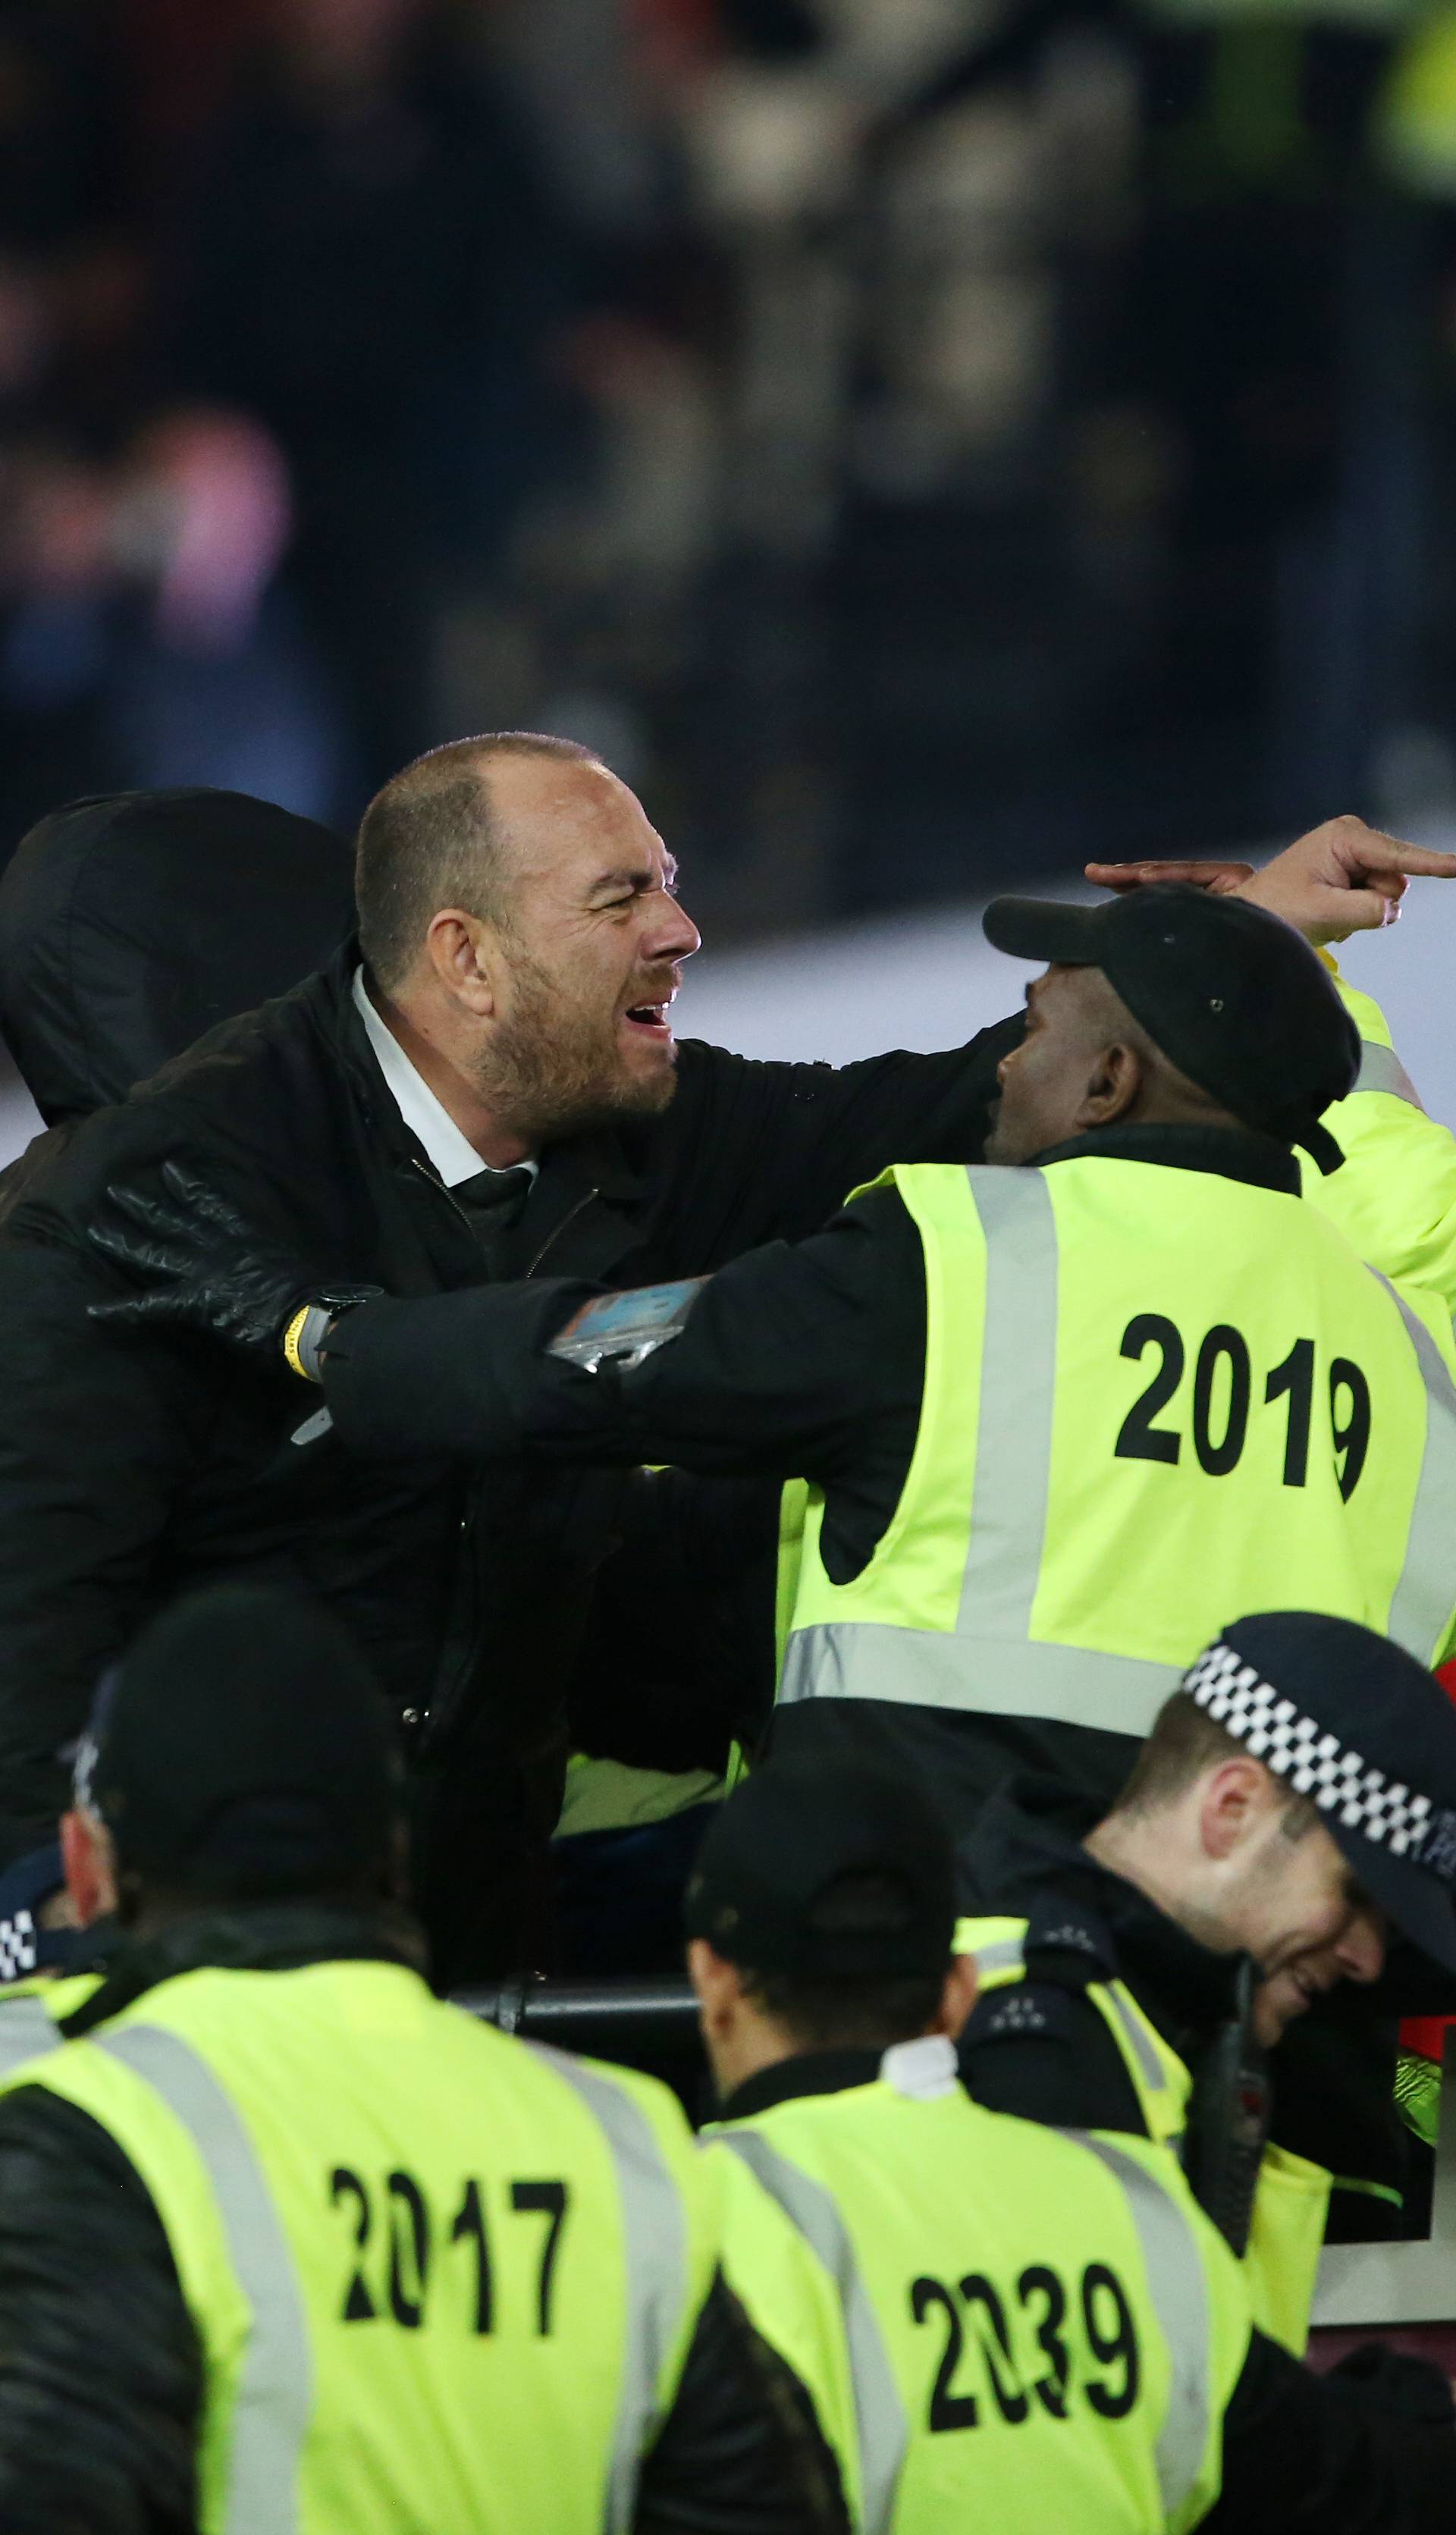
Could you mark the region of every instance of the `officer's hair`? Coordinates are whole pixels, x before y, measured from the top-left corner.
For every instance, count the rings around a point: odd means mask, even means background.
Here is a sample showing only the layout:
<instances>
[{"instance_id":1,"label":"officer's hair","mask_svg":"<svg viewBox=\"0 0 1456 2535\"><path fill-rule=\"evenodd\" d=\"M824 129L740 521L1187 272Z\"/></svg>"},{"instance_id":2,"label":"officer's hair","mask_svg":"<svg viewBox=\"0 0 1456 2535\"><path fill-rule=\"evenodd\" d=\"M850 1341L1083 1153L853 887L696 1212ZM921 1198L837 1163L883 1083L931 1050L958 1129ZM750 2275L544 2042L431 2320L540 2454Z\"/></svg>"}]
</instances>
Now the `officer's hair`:
<instances>
[{"instance_id":1,"label":"officer's hair","mask_svg":"<svg viewBox=\"0 0 1456 2535\"><path fill-rule=\"evenodd\" d=\"M808 1975L754 1969L741 1972L744 1991L758 2010L783 2027L799 2049L861 2048L880 2050L924 2035L940 2005L949 1964L948 1959L931 1971L882 1977ZM908 1896L898 1879L867 1871L844 1872L810 1906L810 1926L825 1937L862 1938L905 1928Z\"/></svg>"},{"instance_id":2,"label":"officer's hair","mask_svg":"<svg viewBox=\"0 0 1456 2535\"><path fill-rule=\"evenodd\" d=\"M1165 1701L1113 1810L1117 1814L1147 1815L1162 1811L1182 1797L1208 1770L1233 1758L1259 1758L1180 1689ZM1269 1773L1282 1811L1282 1829L1291 1840L1298 1840L1320 1821L1319 1810L1273 1772Z\"/></svg>"},{"instance_id":3,"label":"officer's hair","mask_svg":"<svg viewBox=\"0 0 1456 2535\"><path fill-rule=\"evenodd\" d=\"M932 2024L943 1994L949 1958L944 1969L931 1975L916 1975L875 1981L800 1977L785 1974L743 1976L744 1993L759 2011L781 2026L800 2050L851 2048L882 2051L896 2043L920 2038Z\"/></svg>"},{"instance_id":4,"label":"officer's hair","mask_svg":"<svg viewBox=\"0 0 1456 2535\"><path fill-rule=\"evenodd\" d=\"M443 907L456 906L484 920L504 923L508 915L507 874L487 778L491 762L498 758L542 758L600 764L595 752L572 741L545 734L510 731L483 734L440 746L413 761L384 786L367 807L358 831L355 861L355 895L361 950L372 973L387 993L399 984L416 960L432 917Z\"/></svg>"}]
</instances>

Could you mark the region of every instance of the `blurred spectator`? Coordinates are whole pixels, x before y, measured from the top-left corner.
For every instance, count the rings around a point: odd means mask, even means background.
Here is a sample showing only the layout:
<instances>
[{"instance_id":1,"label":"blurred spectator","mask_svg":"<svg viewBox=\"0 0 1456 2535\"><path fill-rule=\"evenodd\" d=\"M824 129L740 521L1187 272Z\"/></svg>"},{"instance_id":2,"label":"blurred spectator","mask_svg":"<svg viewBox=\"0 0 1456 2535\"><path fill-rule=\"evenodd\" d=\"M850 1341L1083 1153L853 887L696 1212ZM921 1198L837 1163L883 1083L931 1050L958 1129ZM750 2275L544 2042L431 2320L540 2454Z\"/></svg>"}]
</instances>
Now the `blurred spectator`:
<instances>
[{"instance_id":1,"label":"blurred spectator","mask_svg":"<svg viewBox=\"0 0 1456 2535\"><path fill-rule=\"evenodd\" d=\"M538 155L523 117L461 39L453 12L428 0L276 0L273 40L241 63L203 145L174 329L175 366L194 391L247 406L276 433L292 466L299 514L293 573L348 682L363 774L370 787L428 742L431 601L459 574L487 573L525 494L567 448L566 401L549 354L575 299L576 260L542 183Z\"/></svg>"},{"instance_id":2,"label":"blurred spectator","mask_svg":"<svg viewBox=\"0 0 1456 2535\"><path fill-rule=\"evenodd\" d=\"M8 842L62 793L105 782L149 788L163 779L251 791L311 816L327 813L341 795L343 770L326 676L275 576L291 525L287 478L278 450L263 428L236 413L173 408L141 427L111 459L91 458L58 442L22 444L0 465L0 739L9 739L19 764L7 791Z\"/></svg>"}]
</instances>

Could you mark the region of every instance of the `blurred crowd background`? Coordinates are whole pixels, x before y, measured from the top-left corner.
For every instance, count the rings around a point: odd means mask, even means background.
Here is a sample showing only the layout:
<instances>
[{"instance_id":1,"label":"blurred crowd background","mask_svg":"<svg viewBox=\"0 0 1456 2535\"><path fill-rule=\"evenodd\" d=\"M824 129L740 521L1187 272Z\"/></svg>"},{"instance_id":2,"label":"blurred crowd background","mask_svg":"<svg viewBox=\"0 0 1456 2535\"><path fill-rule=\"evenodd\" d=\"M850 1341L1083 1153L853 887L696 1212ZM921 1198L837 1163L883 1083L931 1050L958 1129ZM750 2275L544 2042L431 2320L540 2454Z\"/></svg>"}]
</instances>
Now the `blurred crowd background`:
<instances>
[{"instance_id":1,"label":"blurred crowd background","mask_svg":"<svg viewBox=\"0 0 1456 2535\"><path fill-rule=\"evenodd\" d=\"M977 893L988 880L1061 872L1089 853L1224 846L1352 808L1410 829L1456 813L1456 12L1391 0L0 0L0 854L57 799L107 786L209 782L248 789L348 828L375 784L421 747L477 726L541 726L586 739L639 789L691 873L693 910L722 940Z\"/></svg>"}]
</instances>

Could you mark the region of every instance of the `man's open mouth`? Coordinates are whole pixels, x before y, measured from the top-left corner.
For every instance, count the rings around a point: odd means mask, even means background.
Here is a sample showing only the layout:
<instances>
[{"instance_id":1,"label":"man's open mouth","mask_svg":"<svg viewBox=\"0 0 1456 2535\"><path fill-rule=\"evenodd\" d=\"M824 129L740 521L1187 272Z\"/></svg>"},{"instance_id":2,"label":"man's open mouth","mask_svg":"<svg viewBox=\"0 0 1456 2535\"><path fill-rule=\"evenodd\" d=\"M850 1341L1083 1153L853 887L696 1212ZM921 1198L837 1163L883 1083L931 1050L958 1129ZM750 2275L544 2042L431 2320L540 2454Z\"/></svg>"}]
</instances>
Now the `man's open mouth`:
<instances>
[{"instance_id":1,"label":"man's open mouth","mask_svg":"<svg viewBox=\"0 0 1456 2535\"><path fill-rule=\"evenodd\" d=\"M669 1016L670 1000L658 1004L642 1004L628 1009L624 1016L626 1022L636 1030L665 1039L671 1036Z\"/></svg>"}]
</instances>

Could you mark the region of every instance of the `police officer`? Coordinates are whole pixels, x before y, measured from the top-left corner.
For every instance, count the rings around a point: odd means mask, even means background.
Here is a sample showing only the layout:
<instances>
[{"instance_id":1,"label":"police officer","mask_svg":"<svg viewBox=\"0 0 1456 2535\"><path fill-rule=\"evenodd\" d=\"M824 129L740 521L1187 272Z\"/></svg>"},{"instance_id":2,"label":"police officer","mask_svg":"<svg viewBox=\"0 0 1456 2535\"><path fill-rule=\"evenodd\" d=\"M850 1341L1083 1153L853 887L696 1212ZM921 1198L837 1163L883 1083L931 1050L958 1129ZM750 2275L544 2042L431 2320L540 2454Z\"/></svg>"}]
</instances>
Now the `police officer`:
<instances>
[{"instance_id":1,"label":"police officer","mask_svg":"<svg viewBox=\"0 0 1456 2535\"><path fill-rule=\"evenodd\" d=\"M1121 1796L1106 1815L1078 1789L1047 1777L1015 1778L992 1798L959 1850L962 1887L978 1904L958 1939L976 1953L982 1993L963 2039L963 2067L978 2101L1048 2123L1138 2130L1178 2146L1205 2199L1240 2246L1248 2240L1256 2315L1293 2347L1302 2350L1334 2169L1395 2197L1403 2168L1387 2084L1361 2088L1358 2074L1380 2060L1371 2008L1438 2007L1456 1998L1456 1712L1433 1679L1396 1645L1350 1622L1298 1611L1241 1618L1201 1654L1160 1715ZM1344 1982L1365 1989L1364 2016L1336 2018L1320 2006ZM1264 2145L1272 2077L1277 2146Z\"/></svg>"},{"instance_id":2,"label":"police officer","mask_svg":"<svg viewBox=\"0 0 1456 2535\"><path fill-rule=\"evenodd\" d=\"M392 1894L402 1826L384 1701L331 1616L267 1588L221 1588L156 1620L120 1668L91 1775L91 1836L113 1874L126 1941L63 2044L5 2076L0 2112L0 2522L19 2530L133 2525L424 2535L646 2528L800 2529L844 2523L832 2474L783 2373L759 2351L717 2274L716 2233L702 2167L675 2102L653 2082L523 2047L433 1999L419 1974L419 1937Z\"/></svg>"},{"instance_id":3,"label":"police officer","mask_svg":"<svg viewBox=\"0 0 1456 2535\"><path fill-rule=\"evenodd\" d=\"M1291 1602L1377 1626L1425 1662L1450 1644L1456 1592L1444 1513L1456 1480L1456 1364L1448 1316L1431 1299L1391 1289L1298 1192L1297 1140L1327 1169L1340 1155L1321 1115L1357 1079L1359 1038L1315 954L1282 921L1241 899L1169 885L1090 908L1003 900L984 919L993 942L1053 962L1030 988L1025 1044L1003 1062L991 1164L900 1166L809 1241L755 1252L705 1280L597 1299L589 1286L550 1280L411 1302L373 1300L337 1319L300 1304L297 1264L224 1236L222 1268L199 1274L183 1241L179 1308L225 1334L285 1339L298 1368L318 1374L340 1439L359 1452L671 1461L696 1470L801 1473L814 1483L772 1743L786 1754L850 1754L916 1766L961 1824L1014 1764L1050 1764L1112 1798L1164 1699L1230 1611Z\"/></svg>"},{"instance_id":4,"label":"police officer","mask_svg":"<svg viewBox=\"0 0 1456 2535\"><path fill-rule=\"evenodd\" d=\"M955 2524L1025 2535L1237 2526L1240 2535L1386 2535L1450 2523L1453 2430L1449 2390L1434 2370L1361 2353L1357 2377L1319 2382L1249 2324L1243 2278L1168 2156L1143 2140L1042 2130L976 2106L958 2081L953 2038L973 1990L964 1958L953 1958L954 1864L943 1826L913 1784L855 1766L771 1762L729 1800L708 1837L688 1896L689 1963L722 2105L712 2155L722 2167L728 2271L759 2328L812 2388L863 2528L883 2535L935 2535Z\"/></svg>"},{"instance_id":5,"label":"police officer","mask_svg":"<svg viewBox=\"0 0 1456 2535\"><path fill-rule=\"evenodd\" d=\"M111 1932L103 1920L95 1925L79 1917L74 1898L65 1888L60 1840L16 1861L0 1878L0 2072L48 2045L62 2019L82 2004L98 1982Z\"/></svg>"}]
</instances>

